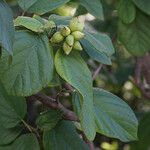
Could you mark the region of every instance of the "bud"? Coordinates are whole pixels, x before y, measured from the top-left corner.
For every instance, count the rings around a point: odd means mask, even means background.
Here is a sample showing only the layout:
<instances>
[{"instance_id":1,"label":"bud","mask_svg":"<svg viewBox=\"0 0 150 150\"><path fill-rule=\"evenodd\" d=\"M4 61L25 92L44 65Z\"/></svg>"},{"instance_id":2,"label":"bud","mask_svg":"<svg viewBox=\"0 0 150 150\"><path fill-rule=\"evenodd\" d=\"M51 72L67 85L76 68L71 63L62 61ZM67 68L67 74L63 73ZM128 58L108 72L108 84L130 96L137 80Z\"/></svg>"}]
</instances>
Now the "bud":
<instances>
[{"instance_id":1,"label":"bud","mask_svg":"<svg viewBox=\"0 0 150 150\"><path fill-rule=\"evenodd\" d=\"M47 21L44 25L44 29L46 30L51 29L57 26L55 24L53 21Z\"/></svg>"},{"instance_id":2,"label":"bud","mask_svg":"<svg viewBox=\"0 0 150 150\"><path fill-rule=\"evenodd\" d=\"M56 32L52 37L50 40L52 43L61 43L59 42L63 41L64 37L62 36L60 32Z\"/></svg>"},{"instance_id":3,"label":"bud","mask_svg":"<svg viewBox=\"0 0 150 150\"><path fill-rule=\"evenodd\" d=\"M66 38L66 42L69 46L73 46L74 42L74 36L72 35L68 35Z\"/></svg>"},{"instance_id":4,"label":"bud","mask_svg":"<svg viewBox=\"0 0 150 150\"><path fill-rule=\"evenodd\" d=\"M84 50L83 49L79 41L75 41L74 46L73 44L73 49L75 49L80 51Z\"/></svg>"},{"instance_id":5,"label":"bud","mask_svg":"<svg viewBox=\"0 0 150 150\"><path fill-rule=\"evenodd\" d=\"M65 42L64 41L63 48L64 51L68 56L71 51L72 49L72 46L70 46Z\"/></svg>"},{"instance_id":6,"label":"bud","mask_svg":"<svg viewBox=\"0 0 150 150\"><path fill-rule=\"evenodd\" d=\"M73 18L70 22L69 26L72 32L73 31L81 31L82 32L84 28L84 23L79 21L80 20L76 17L77 18Z\"/></svg>"},{"instance_id":7,"label":"bud","mask_svg":"<svg viewBox=\"0 0 150 150\"><path fill-rule=\"evenodd\" d=\"M71 32L70 28L66 26L64 26L60 31L63 36L68 36Z\"/></svg>"},{"instance_id":8,"label":"bud","mask_svg":"<svg viewBox=\"0 0 150 150\"><path fill-rule=\"evenodd\" d=\"M80 40L84 38L84 33L83 33L79 31L76 31L72 32L72 34L73 35L75 40Z\"/></svg>"}]
</instances>

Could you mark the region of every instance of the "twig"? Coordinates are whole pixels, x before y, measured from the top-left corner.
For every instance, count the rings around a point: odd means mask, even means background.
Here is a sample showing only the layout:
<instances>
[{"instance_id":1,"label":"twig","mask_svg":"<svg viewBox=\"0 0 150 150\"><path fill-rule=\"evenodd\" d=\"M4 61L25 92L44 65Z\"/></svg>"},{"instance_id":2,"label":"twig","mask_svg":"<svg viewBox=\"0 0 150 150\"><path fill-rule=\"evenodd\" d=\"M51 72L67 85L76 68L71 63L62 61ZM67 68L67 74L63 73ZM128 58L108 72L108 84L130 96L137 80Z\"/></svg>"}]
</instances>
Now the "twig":
<instances>
[{"instance_id":1,"label":"twig","mask_svg":"<svg viewBox=\"0 0 150 150\"><path fill-rule=\"evenodd\" d=\"M137 60L135 70L135 77L134 78L137 85L138 83L138 86L141 82L141 78L142 66L142 62L140 58L137 58Z\"/></svg>"},{"instance_id":2,"label":"twig","mask_svg":"<svg viewBox=\"0 0 150 150\"><path fill-rule=\"evenodd\" d=\"M144 86L144 85L141 80L142 73L142 69L143 65L142 63L143 63L141 58L138 58L136 64L135 72L134 81L136 85L141 91L143 95L145 98L150 99L150 91L147 92Z\"/></svg>"},{"instance_id":3,"label":"twig","mask_svg":"<svg viewBox=\"0 0 150 150\"><path fill-rule=\"evenodd\" d=\"M38 129L35 128L31 126L22 119L21 120L24 125L30 132L35 134L36 135L39 140L40 138L40 136L38 132Z\"/></svg>"},{"instance_id":4,"label":"twig","mask_svg":"<svg viewBox=\"0 0 150 150\"><path fill-rule=\"evenodd\" d=\"M70 91L68 92L73 92L74 90L74 89L70 84L66 83L65 82L64 87L68 90Z\"/></svg>"},{"instance_id":5,"label":"twig","mask_svg":"<svg viewBox=\"0 0 150 150\"><path fill-rule=\"evenodd\" d=\"M28 129L32 134L33 130L30 126L31 125L28 125L22 118L21 120L22 122L27 129Z\"/></svg>"},{"instance_id":6,"label":"twig","mask_svg":"<svg viewBox=\"0 0 150 150\"><path fill-rule=\"evenodd\" d=\"M88 140L83 132L81 133L82 135L83 140L87 143L90 149L90 150L94 150L94 143L93 142Z\"/></svg>"},{"instance_id":7,"label":"twig","mask_svg":"<svg viewBox=\"0 0 150 150\"><path fill-rule=\"evenodd\" d=\"M93 75L92 79L95 80L97 76L100 72L103 66L101 63L96 70L93 74Z\"/></svg>"},{"instance_id":8,"label":"twig","mask_svg":"<svg viewBox=\"0 0 150 150\"><path fill-rule=\"evenodd\" d=\"M53 109L58 109L62 111L63 113L63 115L64 119L72 121L78 121L79 123L79 120L75 113L72 111L66 108L58 101L55 100L57 99L54 99L42 93L38 93L34 95L29 97L29 99L33 100L37 100L44 104L44 105Z\"/></svg>"},{"instance_id":9,"label":"twig","mask_svg":"<svg viewBox=\"0 0 150 150\"><path fill-rule=\"evenodd\" d=\"M64 88L62 89L57 93L55 97L56 101L59 101L59 97L62 96L66 96L65 93L67 93L71 94L72 92L72 90L66 89Z\"/></svg>"},{"instance_id":10,"label":"twig","mask_svg":"<svg viewBox=\"0 0 150 150\"><path fill-rule=\"evenodd\" d=\"M22 16L24 16L26 12L24 10L21 15Z\"/></svg>"}]
</instances>

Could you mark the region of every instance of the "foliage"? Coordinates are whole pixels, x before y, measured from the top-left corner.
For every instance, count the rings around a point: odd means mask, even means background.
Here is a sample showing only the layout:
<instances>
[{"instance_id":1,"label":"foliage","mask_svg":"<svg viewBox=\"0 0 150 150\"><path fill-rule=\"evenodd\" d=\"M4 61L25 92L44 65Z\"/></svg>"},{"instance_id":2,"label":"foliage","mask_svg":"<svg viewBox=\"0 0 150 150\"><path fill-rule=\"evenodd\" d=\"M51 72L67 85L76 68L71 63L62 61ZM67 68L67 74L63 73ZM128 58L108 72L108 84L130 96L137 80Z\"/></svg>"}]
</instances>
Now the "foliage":
<instances>
[{"instance_id":1,"label":"foliage","mask_svg":"<svg viewBox=\"0 0 150 150\"><path fill-rule=\"evenodd\" d=\"M115 55L115 49L127 50L130 53L125 52L127 57L138 56L143 56L150 50L150 30L149 26L150 22L150 12L149 3L147 4L146 0L119 0L116 2L100 0L26 0L0 0L0 50L2 54L0 58L0 141L0 150L8 150L12 149L17 150L37 150L41 149L48 150L60 150L93 149L89 146L92 141L97 140L96 135L106 136L110 138L117 139L123 142L127 142L140 140L131 144L131 148L134 150L136 144L144 150L149 146L145 138L149 138L149 129L142 133L143 128L147 128L148 117L143 118L140 122L139 131L138 133L138 121L133 111L127 103L119 97L118 92L131 74L133 65L131 61L124 62L123 52L117 56L118 50ZM96 23L84 21L79 15L84 15L89 13L95 17ZM61 11L67 11L67 9L71 10L76 9L76 13L68 16L61 16ZM103 89L102 83L106 85L109 82L107 89L117 94L117 96ZM104 67L100 80L98 75L102 64ZM110 147L111 144L103 143L102 148ZM113 18L110 14L110 10L116 9L117 13L113 12ZM118 145L113 140L112 144L115 150ZM92 69L100 63L101 64L99 68L95 71ZM134 92L138 95L140 92L134 86ZM111 24L111 28L107 28L107 24ZM112 72L109 71L112 64ZM143 141L147 144L142 145Z\"/></svg>"}]
</instances>

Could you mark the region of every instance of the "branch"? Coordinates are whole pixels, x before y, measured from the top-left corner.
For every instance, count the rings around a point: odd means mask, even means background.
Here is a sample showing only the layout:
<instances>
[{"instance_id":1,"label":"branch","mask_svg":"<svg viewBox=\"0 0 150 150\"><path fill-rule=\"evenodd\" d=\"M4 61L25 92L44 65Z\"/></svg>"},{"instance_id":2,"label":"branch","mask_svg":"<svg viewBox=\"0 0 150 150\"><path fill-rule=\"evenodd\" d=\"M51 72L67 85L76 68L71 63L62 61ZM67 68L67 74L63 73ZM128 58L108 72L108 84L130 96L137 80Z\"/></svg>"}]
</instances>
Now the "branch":
<instances>
[{"instance_id":1,"label":"branch","mask_svg":"<svg viewBox=\"0 0 150 150\"><path fill-rule=\"evenodd\" d=\"M66 108L58 101L57 100L50 97L42 93L38 93L32 96L28 97L28 99L35 100L37 100L44 104L44 105L53 109L57 109L62 110L64 119L72 121L78 121L79 123L79 120L75 113L72 111Z\"/></svg>"},{"instance_id":2,"label":"branch","mask_svg":"<svg viewBox=\"0 0 150 150\"><path fill-rule=\"evenodd\" d=\"M71 92L75 91L74 90L74 88L69 84L67 83L66 82L63 86L68 90Z\"/></svg>"},{"instance_id":3,"label":"branch","mask_svg":"<svg viewBox=\"0 0 150 150\"><path fill-rule=\"evenodd\" d=\"M95 148L94 147L94 143L93 142L88 140L83 132L81 133L82 135L83 140L87 143L90 149L90 150L94 150Z\"/></svg>"},{"instance_id":4,"label":"branch","mask_svg":"<svg viewBox=\"0 0 150 150\"><path fill-rule=\"evenodd\" d=\"M137 60L135 70L135 78L134 76L135 82L137 85L141 84L141 80L142 68L142 62L140 58L137 58Z\"/></svg>"},{"instance_id":5,"label":"branch","mask_svg":"<svg viewBox=\"0 0 150 150\"><path fill-rule=\"evenodd\" d=\"M146 91L145 86L144 88L144 83L142 83L141 78L142 75L143 61L141 58L138 58L136 64L135 72L134 81L136 85L141 91L144 97L148 99L150 99L150 91Z\"/></svg>"},{"instance_id":6,"label":"branch","mask_svg":"<svg viewBox=\"0 0 150 150\"><path fill-rule=\"evenodd\" d=\"M79 122L79 119L74 112L66 108L56 99L50 97L42 93L38 93L34 95L26 98L29 100L33 100L34 101L38 100L39 101L46 106L51 108L54 109L58 109L62 111L63 113L63 115L64 119L72 121L76 121ZM82 131L82 135L83 139L88 145L90 149L90 150L94 150L94 146L93 142L88 140L83 132Z\"/></svg>"},{"instance_id":7,"label":"branch","mask_svg":"<svg viewBox=\"0 0 150 150\"><path fill-rule=\"evenodd\" d=\"M95 80L97 76L100 72L103 66L103 64L100 64L93 74L93 75L92 79Z\"/></svg>"}]
</instances>

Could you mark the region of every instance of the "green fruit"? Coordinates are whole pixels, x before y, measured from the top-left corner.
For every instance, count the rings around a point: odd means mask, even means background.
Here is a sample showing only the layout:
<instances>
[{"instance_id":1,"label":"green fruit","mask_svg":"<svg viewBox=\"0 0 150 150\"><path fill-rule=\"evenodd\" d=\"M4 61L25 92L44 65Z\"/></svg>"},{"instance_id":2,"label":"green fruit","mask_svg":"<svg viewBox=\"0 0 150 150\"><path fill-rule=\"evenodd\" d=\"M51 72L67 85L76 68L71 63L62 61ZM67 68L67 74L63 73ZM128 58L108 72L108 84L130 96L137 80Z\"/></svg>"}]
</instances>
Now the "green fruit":
<instances>
[{"instance_id":1,"label":"green fruit","mask_svg":"<svg viewBox=\"0 0 150 150\"><path fill-rule=\"evenodd\" d=\"M63 5L53 10L54 14L57 14L61 16L66 16L69 17L67 16L72 16L71 10L72 12L72 7L66 4L64 5ZM61 0L60 1L61 3Z\"/></svg>"},{"instance_id":2,"label":"green fruit","mask_svg":"<svg viewBox=\"0 0 150 150\"><path fill-rule=\"evenodd\" d=\"M80 51L84 50L83 49L79 41L75 41L74 46L73 44L73 49L75 49Z\"/></svg>"},{"instance_id":3,"label":"green fruit","mask_svg":"<svg viewBox=\"0 0 150 150\"><path fill-rule=\"evenodd\" d=\"M65 41L63 44L63 49L66 54L69 55L70 51L71 53L72 47L73 46L69 46Z\"/></svg>"},{"instance_id":4,"label":"green fruit","mask_svg":"<svg viewBox=\"0 0 150 150\"><path fill-rule=\"evenodd\" d=\"M44 25L44 29L46 30L51 29L57 26L56 25L53 21L47 21Z\"/></svg>"},{"instance_id":5,"label":"green fruit","mask_svg":"<svg viewBox=\"0 0 150 150\"><path fill-rule=\"evenodd\" d=\"M67 36L71 33L70 27L69 29L67 26L64 26L60 31L62 35L66 37Z\"/></svg>"},{"instance_id":6,"label":"green fruit","mask_svg":"<svg viewBox=\"0 0 150 150\"><path fill-rule=\"evenodd\" d=\"M71 33L73 34L71 35L73 35L75 40L79 40L83 39L85 35L83 35L85 34L79 31L75 31Z\"/></svg>"},{"instance_id":7,"label":"green fruit","mask_svg":"<svg viewBox=\"0 0 150 150\"><path fill-rule=\"evenodd\" d=\"M63 41L64 39L64 38L61 34L60 32L56 32L52 37L50 41L53 43L59 43Z\"/></svg>"},{"instance_id":8,"label":"green fruit","mask_svg":"<svg viewBox=\"0 0 150 150\"><path fill-rule=\"evenodd\" d=\"M66 42L69 46L73 46L74 42L74 36L72 35L68 35L66 38Z\"/></svg>"},{"instance_id":9,"label":"green fruit","mask_svg":"<svg viewBox=\"0 0 150 150\"><path fill-rule=\"evenodd\" d=\"M69 27L71 30L72 31L81 31L82 32L84 28L84 23L80 22L78 18L76 17L77 18L73 18L70 22Z\"/></svg>"}]
</instances>

